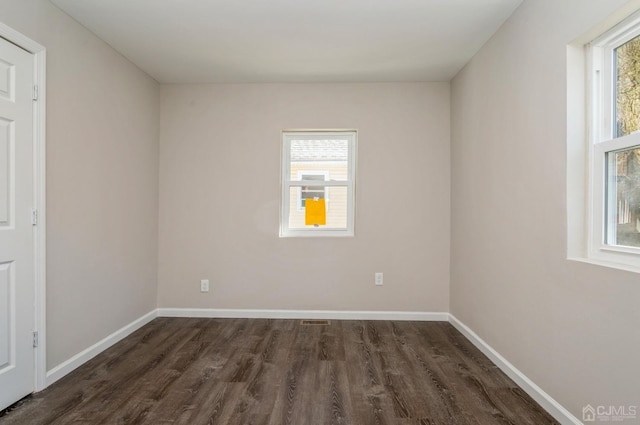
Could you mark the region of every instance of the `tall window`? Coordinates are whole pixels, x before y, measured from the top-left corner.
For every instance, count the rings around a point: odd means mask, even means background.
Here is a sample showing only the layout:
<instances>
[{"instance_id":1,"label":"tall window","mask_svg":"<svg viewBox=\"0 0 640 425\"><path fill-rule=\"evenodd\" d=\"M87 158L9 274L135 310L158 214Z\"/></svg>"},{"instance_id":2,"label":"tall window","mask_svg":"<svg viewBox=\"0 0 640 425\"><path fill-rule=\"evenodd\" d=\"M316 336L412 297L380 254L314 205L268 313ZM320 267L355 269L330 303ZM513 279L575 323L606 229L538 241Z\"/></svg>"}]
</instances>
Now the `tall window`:
<instances>
[{"instance_id":1,"label":"tall window","mask_svg":"<svg viewBox=\"0 0 640 425\"><path fill-rule=\"evenodd\" d=\"M640 17L636 14L612 29L591 43L591 118L591 137L592 141L591 162L592 187L591 194L591 256L624 263L638 264L640 257Z\"/></svg>"},{"instance_id":2,"label":"tall window","mask_svg":"<svg viewBox=\"0 0 640 425\"><path fill-rule=\"evenodd\" d=\"M356 131L284 131L282 143L282 197L280 235L284 237L301 236L354 236Z\"/></svg>"}]
</instances>

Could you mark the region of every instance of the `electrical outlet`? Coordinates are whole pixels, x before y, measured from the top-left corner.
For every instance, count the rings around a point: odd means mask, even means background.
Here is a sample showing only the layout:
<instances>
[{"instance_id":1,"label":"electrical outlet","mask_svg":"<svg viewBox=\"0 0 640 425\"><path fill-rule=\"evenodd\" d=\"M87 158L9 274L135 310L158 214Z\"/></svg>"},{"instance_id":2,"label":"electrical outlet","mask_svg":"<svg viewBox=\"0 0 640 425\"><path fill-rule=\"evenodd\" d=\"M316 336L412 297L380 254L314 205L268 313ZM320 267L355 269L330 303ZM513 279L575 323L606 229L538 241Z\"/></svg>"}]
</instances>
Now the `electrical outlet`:
<instances>
[{"instance_id":1,"label":"electrical outlet","mask_svg":"<svg viewBox=\"0 0 640 425\"><path fill-rule=\"evenodd\" d=\"M382 286L383 284L383 273L381 272L376 272L374 275L374 281L376 286Z\"/></svg>"},{"instance_id":2,"label":"electrical outlet","mask_svg":"<svg viewBox=\"0 0 640 425\"><path fill-rule=\"evenodd\" d=\"M200 292L206 293L204 292L209 292L209 280L205 279L202 279L200 283Z\"/></svg>"}]
</instances>

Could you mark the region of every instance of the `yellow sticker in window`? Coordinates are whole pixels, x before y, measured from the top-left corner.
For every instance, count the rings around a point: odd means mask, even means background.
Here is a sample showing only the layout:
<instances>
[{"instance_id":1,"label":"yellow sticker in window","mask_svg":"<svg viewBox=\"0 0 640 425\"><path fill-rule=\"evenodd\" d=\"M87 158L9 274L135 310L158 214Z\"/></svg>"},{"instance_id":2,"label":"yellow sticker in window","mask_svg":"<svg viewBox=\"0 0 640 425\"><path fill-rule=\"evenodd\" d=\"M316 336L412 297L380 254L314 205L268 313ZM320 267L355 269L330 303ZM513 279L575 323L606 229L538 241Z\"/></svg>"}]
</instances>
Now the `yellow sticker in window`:
<instances>
[{"instance_id":1,"label":"yellow sticker in window","mask_svg":"<svg viewBox=\"0 0 640 425\"><path fill-rule=\"evenodd\" d=\"M326 225L326 218L325 199L313 199L309 198L305 200L305 225Z\"/></svg>"}]
</instances>

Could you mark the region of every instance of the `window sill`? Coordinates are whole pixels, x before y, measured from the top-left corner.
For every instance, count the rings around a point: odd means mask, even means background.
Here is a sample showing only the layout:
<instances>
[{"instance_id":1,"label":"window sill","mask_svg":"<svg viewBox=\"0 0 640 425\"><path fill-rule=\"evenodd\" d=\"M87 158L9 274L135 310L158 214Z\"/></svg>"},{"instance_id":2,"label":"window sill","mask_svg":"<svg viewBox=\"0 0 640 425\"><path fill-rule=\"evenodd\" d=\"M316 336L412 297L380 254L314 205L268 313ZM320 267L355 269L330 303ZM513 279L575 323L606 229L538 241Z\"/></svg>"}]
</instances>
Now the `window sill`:
<instances>
[{"instance_id":1,"label":"window sill","mask_svg":"<svg viewBox=\"0 0 640 425\"><path fill-rule=\"evenodd\" d=\"M354 232L338 231L329 231L305 231L280 233L279 238L318 238L327 237L331 238L334 237L341 238L350 237L354 237Z\"/></svg>"},{"instance_id":2,"label":"window sill","mask_svg":"<svg viewBox=\"0 0 640 425\"><path fill-rule=\"evenodd\" d=\"M638 266L627 264L606 260L592 258L570 257L566 259L571 261L575 261L599 266L636 273L640 273L640 266Z\"/></svg>"}]
</instances>

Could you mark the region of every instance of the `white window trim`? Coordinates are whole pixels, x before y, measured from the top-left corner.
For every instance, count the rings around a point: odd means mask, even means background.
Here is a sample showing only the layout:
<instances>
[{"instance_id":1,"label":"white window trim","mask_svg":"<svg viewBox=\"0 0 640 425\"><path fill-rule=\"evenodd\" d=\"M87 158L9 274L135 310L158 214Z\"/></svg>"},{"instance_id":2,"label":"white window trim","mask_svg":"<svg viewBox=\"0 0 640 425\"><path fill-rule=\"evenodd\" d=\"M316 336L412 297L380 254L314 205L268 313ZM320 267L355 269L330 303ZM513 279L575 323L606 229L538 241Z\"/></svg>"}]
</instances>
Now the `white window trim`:
<instances>
[{"instance_id":1,"label":"white window trim","mask_svg":"<svg viewBox=\"0 0 640 425\"><path fill-rule=\"evenodd\" d=\"M282 190L281 197L280 237L350 237L354 236L355 206L355 189L357 142L357 130L347 129L343 130L282 130L282 153L281 186ZM348 173L347 180L328 180L320 182L316 180L304 180L294 181L290 180L290 155L291 141L302 136L308 140L325 140L332 137L346 138L348 142ZM324 227L297 229L289 228L290 198L290 187L323 186L328 188L334 186L347 188L347 227L343 229L328 228Z\"/></svg>"},{"instance_id":2,"label":"white window trim","mask_svg":"<svg viewBox=\"0 0 640 425\"><path fill-rule=\"evenodd\" d=\"M587 54L588 102L590 106L588 119L589 131L589 174L588 231L587 258L614 267L618 264L627 270L640 271L640 248L611 245L605 241L608 223L605 223L607 203L606 186L607 170L606 157L608 153L640 145L640 133L637 132L626 136L614 138L615 116L614 103L615 93L613 51L619 46L640 35L640 13L635 13L590 43Z\"/></svg>"}]
</instances>

